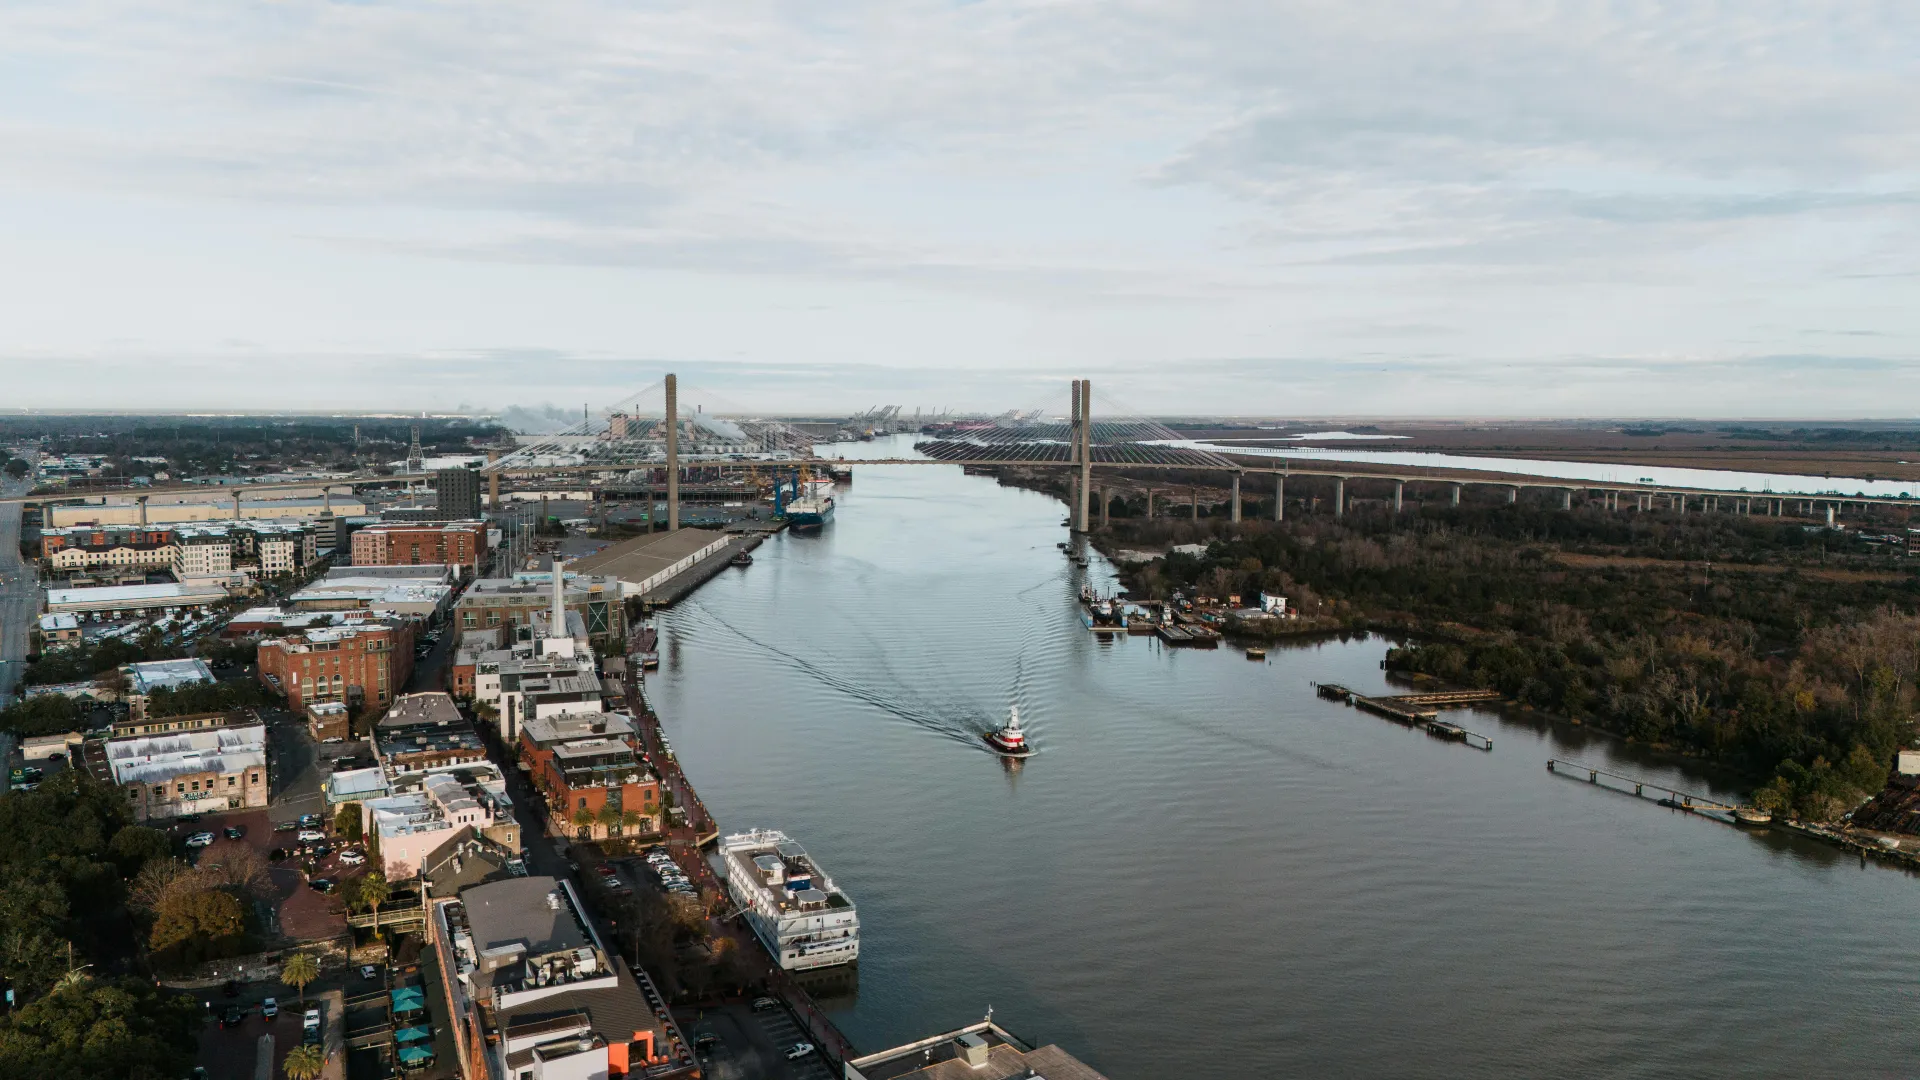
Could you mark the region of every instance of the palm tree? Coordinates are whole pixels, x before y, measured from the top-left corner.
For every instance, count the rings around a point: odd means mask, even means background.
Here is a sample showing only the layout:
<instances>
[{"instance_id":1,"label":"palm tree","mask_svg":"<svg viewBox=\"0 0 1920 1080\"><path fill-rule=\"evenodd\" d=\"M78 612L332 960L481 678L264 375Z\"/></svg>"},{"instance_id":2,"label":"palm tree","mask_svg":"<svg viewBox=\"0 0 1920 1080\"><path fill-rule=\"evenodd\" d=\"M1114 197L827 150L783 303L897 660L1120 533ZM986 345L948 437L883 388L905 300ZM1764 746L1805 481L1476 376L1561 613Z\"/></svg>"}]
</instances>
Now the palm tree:
<instances>
[{"instance_id":1,"label":"palm tree","mask_svg":"<svg viewBox=\"0 0 1920 1080\"><path fill-rule=\"evenodd\" d=\"M282 963L281 980L284 984L295 986L300 996L301 1005L304 1005L304 987L319 977L320 972L317 958L311 953L294 953Z\"/></svg>"},{"instance_id":2,"label":"palm tree","mask_svg":"<svg viewBox=\"0 0 1920 1080\"><path fill-rule=\"evenodd\" d=\"M596 819L599 824L605 827L609 833L621 823L622 817L620 808L609 802L604 804L596 814Z\"/></svg>"},{"instance_id":3,"label":"palm tree","mask_svg":"<svg viewBox=\"0 0 1920 1080\"><path fill-rule=\"evenodd\" d=\"M595 820L594 812L581 805L572 815L572 822L579 830L590 830Z\"/></svg>"},{"instance_id":4,"label":"palm tree","mask_svg":"<svg viewBox=\"0 0 1920 1080\"><path fill-rule=\"evenodd\" d=\"M390 885L380 871L371 871L360 878L359 891L359 899L375 914L375 931L379 930L379 907L390 897Z\"/></svg>"},{"instance_id":5,"label":"palm tree","mask_svg":"<svg viewBox=\"0 0 1920 1080\"><path fill-rule=\"evenodd\" d=\"M622 827L623 833L635 833L645 823L646 819L643 815L633 809L625 809L620 816L620 823Z\"/></svg>"},{"instance_id":6,"label":"palm tree","mask_svg":"<svg viewBox=\"0 0 1920 1080\"><path fill-rule=\"evenodd\" d=\"M324 1068L325 1058L320 1047L312 1045L301 1045L290 1051L283 1062L283 1068L289 1080L318 1080Z\"/></svg>"}]
</instances>

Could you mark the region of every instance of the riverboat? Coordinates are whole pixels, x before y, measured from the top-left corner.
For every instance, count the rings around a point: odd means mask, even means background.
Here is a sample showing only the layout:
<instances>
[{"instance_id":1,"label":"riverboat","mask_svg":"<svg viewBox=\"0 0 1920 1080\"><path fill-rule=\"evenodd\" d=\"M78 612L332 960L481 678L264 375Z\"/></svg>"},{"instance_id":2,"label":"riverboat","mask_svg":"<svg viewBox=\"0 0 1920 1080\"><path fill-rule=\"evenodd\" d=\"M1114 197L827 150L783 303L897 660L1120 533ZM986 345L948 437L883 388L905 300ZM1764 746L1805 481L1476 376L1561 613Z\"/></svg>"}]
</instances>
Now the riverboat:
<instances>
[{"instance_id":1,"label":"riverboat","mask_svg":"<svg viewBox=\"0 0 1920 1080\"><path fill-rule=\"evenodd\" d=\"M856 908L806 850L781 831L755 830L723 837L719 845L721 874L732 898L763 945L784 971L799 971L853 963L859 956L859 922Z\"/></svg>"},{"instance_id":2,"label":"riverboat","mask_svg":"<svg viewBox=\"0 0 1920 1080\"><path fill-rule=\"evenodd\" d=\"M750 566L753 561L751 555L745 551L741 551L732 557L729 561L730 565L737 567L743 567Z\"/></svg>"},{"instance_id":3,"label":"riverboat","mask_svg":"<svg viewBox=\"0 0 1920 1080\"><path fill-rule=\"evenodd\" d=\"M1754 807L1740 807L1735 809L1734 816L1736 823L1743 825L1754 826L1769 825L1773 818L1769 811Z\"/></svg>"},{"instance_id":4,"label":"riverboat","mask_svg":"<svg viewBox=\"0 0 1920 1080\"><path fill-rule=\"evenodd\" d=\"M1255 660L1264 660L1266 656L1266 650L1262 647L1250 647L1245 650L1246 659Z\"/></svg>"},{"instance_id":5,"label":"riverboat","mask_svg":"<svg viewBox=\"0 0 1920 1080\"><path fill-rule=\"evenodd\" d=\"M982 736L983 740L1000 755L1010 757L1026 757L1033 751L1026 740L1021 726L1017 706L1011 707L1009 723L1005 727L987 733Z\"/></svg>"}]
</instances>

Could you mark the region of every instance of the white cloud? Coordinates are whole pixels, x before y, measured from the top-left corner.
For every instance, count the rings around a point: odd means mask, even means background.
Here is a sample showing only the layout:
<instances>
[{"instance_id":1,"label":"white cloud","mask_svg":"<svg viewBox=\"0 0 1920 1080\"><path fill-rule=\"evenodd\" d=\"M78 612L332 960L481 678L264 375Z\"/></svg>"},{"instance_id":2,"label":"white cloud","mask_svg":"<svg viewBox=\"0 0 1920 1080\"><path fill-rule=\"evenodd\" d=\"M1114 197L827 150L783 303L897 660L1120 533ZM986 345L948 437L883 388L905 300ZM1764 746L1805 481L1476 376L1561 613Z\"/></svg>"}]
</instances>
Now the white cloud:
<instances>
[{"instance_id":1,"label":"white cloud","mask_svg":"<svg viewBox=\"0 0 1920 1080\"><path fill-rule=\"evenodd\" d=\"M77 1L0 7L1 285L21 314L0 324L0 366L28 398L66 395L44 368L128 362L125 390L248 339L265 355L386 357L434 371L437 357L533 354L845 370L901 393L980 390L972 371L1191 373L1160 388L1191 408L1290 410L1283 384L1308 378L1343 413L1469 399L1493 376L1509 412L1569 407L1568 386L1700 393L1699 366L1794 356L1792 371L1828 369L1796 398L1803 408L1851 414L1886 401L1857 357L1900 368L1915 359L1920 320L1909 300L1920 185L1920 13L1898 3L1358 3L830 2L813 4L395 3L120 4ZM453 399L513 402L552 384L553 370L506 363ZM1765 406L1765 388L1743 385L1703 394L1692 412ZM1206 357L1253 356L1236 386L1200 377ZM327 390L378 405L410 384L372 381ZM1382 363L1422 373L1388 390L1372 375ZM1806 342L1843 336L1843 354L1802 357ZM194 388L216 402L253 391L219 382Z\"/></svg>"}]
</instances>

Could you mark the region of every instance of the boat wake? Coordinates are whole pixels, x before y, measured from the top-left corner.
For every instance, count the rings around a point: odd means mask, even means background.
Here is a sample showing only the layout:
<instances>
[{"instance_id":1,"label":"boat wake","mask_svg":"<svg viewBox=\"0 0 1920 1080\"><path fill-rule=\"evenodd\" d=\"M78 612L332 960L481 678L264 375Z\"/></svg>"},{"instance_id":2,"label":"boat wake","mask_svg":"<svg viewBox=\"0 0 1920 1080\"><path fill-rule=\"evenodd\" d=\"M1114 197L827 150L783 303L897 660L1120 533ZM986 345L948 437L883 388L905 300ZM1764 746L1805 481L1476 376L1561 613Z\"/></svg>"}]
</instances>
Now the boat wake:
<instances>
[{"instance_id":1,"label":"boat wake","mask_svg":"<svg viewBox=\"0 0 1920 1080\"><path fill-rule=\"evenodd\" d=\"M983 717L953 717L926 703L897 692L891 692L867 681L848 677L815 660L788 650L751 634L695 601L680 605L675 613L728 633L766 653L780 658L818 684L840 694L874 707L890 715L926 730L971 745L979 745L980 735L996 726Z\"/></svg>"}]
</instances>

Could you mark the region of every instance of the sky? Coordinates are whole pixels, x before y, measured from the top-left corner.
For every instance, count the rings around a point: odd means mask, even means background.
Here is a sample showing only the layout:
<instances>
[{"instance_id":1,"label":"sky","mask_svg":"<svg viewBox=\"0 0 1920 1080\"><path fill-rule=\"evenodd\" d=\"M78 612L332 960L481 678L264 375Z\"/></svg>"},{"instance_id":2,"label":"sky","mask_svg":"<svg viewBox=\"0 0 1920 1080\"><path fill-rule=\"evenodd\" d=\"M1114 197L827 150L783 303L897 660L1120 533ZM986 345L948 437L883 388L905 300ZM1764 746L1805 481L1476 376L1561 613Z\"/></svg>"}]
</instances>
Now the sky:
<instances>
[{"instance_id":1,"label":"sky","mask_svg":"<svg viewBox=\"0 0 1920 1080\"><path fill-rule=\"evenodd\" d=\"M830 414L874 406L1066 409L1069 378L1093 378L1101 410L1282 416L1539 416L1910 417L1920 412L1920 7L1908 2L1370 2L1366 0L696 3L490 0L485 4L12 0L0 21L0 408L489 409L610 404L671 372L748 410Z\"/></svg>"}]
</instances>

